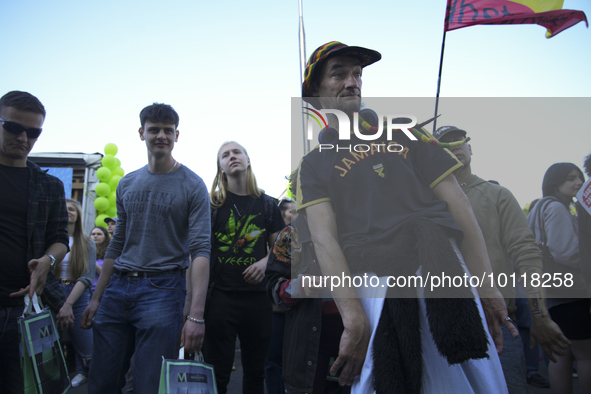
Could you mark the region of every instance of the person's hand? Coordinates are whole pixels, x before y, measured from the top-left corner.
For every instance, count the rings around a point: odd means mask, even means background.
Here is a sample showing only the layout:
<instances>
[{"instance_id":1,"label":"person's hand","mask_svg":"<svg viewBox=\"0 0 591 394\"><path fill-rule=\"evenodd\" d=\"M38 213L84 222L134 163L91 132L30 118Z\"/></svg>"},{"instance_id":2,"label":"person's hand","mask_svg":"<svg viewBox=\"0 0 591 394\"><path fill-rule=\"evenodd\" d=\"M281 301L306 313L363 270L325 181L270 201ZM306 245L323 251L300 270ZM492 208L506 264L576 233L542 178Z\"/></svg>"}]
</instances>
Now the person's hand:
<instances>
[{"instance_id":1,"label":"person's hand","mask_svg":"<svg viewBox=\"0 0 591 394\"><path fill-rule=\"evenodd\" d=\"M321 280L322 277L318 276L314 276L306 275L310 279L303 280L303 276L301 283L301 289L303 297L308 298L316 298L320 296L323 290L323 287L317 287L312 285L315 283L322 283Z\"/></svg>"},{"instance_id":2,"label":"person's hand","mask_svg":"<svg viewBox=\"0 0 591 394\"><path fill-rule=\"evenodd\" d=\"M99 306L99 302L95 300L91 300L88 306L83 313L81 319L81 328L85 329L87 330L92 328L94 319L95 316Z\"/></svg>"},{"instance_id":3,"label":"person's hand","mask_svg":"<svg viewBox=\"0 0 591 394\"><path fill-rule=\"evenodd\" d=\"M38 296L42 294L46 283L46 279L51 267L51 260L47 257L38 259L33 259L29 261L28 266L30 273L31 271L30 281L30 285L25 288L21 288L18 292L11 293L9 297L21 297L28 293L31 300L35 291Z\"/></svg>"},{"instance_id":4,"label":"person's hand","mask_svg":"<svg viewBox=\"0 0 591 394\"><path fill-rule=\"evenodd\" d=\"M267 266L266 260L261 260L246 268L243 272L244 279L247 283L255 285L261 283L265 276L266 264Z\"/></svg>"},{"instance_id":5,"label":"person's hand","mask_svg":"<svg viewBox=\"0 0 591 394\"><path fill-rule=\"evenodd\" d=\"M563 356L567 348L571 346L571 342L566 338L558 326L549 316L544 316L546 317L533 318L533 323L530 332L531 343L530 347L533 349L539 344L549 359L556 363L557 361L554 355Z\"/></svg>"},{"instance_id":6,"label":"person's hand","mask_svg":"<svg viewBox=\"0 0 591 394\"><path fill-rule=\"evenodd\" d=\"M481 302L486 318L489 330L495 344L499 356L502 352L503 348L503 335L501 327L503 325L507 328L513 337L516 338L520 335L517 328L510 320L506 320L508 313L504 299L498 290L495 288L481 293Z\"/></svg>"},{"instance_id":7,"label":"person's hand","mask_svg":"<svg viewBox=\"0 0 591 394\"><path fill-rule=\"evenodd\" d=\"M351 385L355 377L360 374L365 360L369 343L371 333L370 332L369 322L365 314L358 317L353 324L346 324L340 340L338 356L330 370L331 376L336 376L340 369L339 382L340 386Z\"/></svg>"},{"instance_id":8,"label":"person's hand","mask_svg":"<svg viewBox=\"0 0 591 394\"><path fill-rule=\"evenodd\" d=\"M25 288L21 288L19 291L9 294L9 297L19 297L24 296L29 293L31 287L30 285Z\"/></svg>"},{"instance_id":9,"label":"person's hand","mask_svg":"<svg viewBox=\"0 0 591 394\"><path fill-rule=\"evenodd\" d=\"M185 348L185 353L189 353L198 352L202 349L205 331L205 324L197 323L187 320L183 328L181 336L181 341L180 346Z\"/></svg>"},{"instance_id":10,"label":"person's hand","mask_svg":"<svg viewBox=\"0 0 591 394\"><path fill-rule=\"evenodd\" d=\"M32 300L35 291L39 296L43 292L46 282L47 275L51 268L51 260L45 256L39 259L33 259L28 262L28 267L31 273L29 295Z\"/></svg>"},{"instance_id":11,"label":"person's hand","mask_svg":"<svg viewBox=\"0 0 591 394\"><path fill-rule=\"evenodd\" d=\"M71 305L66 302L62 307L56 317L57 323L61 330L66 330L73 327L74 323L74 316Z\"/></svg>"}]
</instances>

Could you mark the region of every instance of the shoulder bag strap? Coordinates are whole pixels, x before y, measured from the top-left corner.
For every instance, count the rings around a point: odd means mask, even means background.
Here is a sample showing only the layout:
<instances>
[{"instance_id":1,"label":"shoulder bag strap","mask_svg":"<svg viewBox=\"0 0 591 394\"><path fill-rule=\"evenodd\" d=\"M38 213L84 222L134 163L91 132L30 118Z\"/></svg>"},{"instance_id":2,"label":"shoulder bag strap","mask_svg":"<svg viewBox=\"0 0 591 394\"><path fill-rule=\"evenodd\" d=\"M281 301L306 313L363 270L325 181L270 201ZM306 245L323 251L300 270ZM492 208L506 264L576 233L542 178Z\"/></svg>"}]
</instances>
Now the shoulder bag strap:
<instances>
[{"instance_id":1,"label":"shoulder bag strap","mask_svg":"<svg viewBox=\"0 0 591 394\"><path fill-rule=\"evenodd\" d=\"M539 222L540 230L541 230L540 237L540 243L545 246L547 246L547 235L545 229L545 223L544 219L543 214L544 211L551 202L556 201L552 198L550 197L545 201L541 200L539 201L543 203L538 211L537 220Z\"/></svg>"}]
</instances>

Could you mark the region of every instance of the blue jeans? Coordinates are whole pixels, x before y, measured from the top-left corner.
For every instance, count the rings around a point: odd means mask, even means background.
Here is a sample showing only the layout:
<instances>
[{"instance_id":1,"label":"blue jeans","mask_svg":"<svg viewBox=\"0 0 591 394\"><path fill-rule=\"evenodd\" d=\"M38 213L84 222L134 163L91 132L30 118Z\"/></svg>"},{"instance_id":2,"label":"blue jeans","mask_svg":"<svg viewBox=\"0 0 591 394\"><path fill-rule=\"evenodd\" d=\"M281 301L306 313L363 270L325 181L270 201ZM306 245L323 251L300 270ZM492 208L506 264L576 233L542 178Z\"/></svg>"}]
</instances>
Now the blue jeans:
<instances>
[{"instance_id":1,"label":"blue jeans","mask_svg":"<svg viewBox=\"0 0 591 394\"><path fill-rule=\"evenodd\" d=\"M166 271L161 276L149 277L129 277L125 275L113 274L105 290L93 324L94 347L88 386L88 394L99 394L120 393L126 382L125 375L128 370L131 356L135 352L134 375L139 378L134 380L134 392L144 394L157 393L163 356L166 360L178 358L177 349L178 336L182 325L182 313L185 297L185 271Z\"/></svg>"},{"instance_id":2,"label":"blue jeans","mask_svg":"<svg viewBox=\"0 0 591 394\"><path fill-rule=\"evenodd\" d=\"M523 344L520 338L513 338L508 329L504 326L502 326L503 338L503 353L499 356L507 385L509 394L528 394L528 387L526 379L526 369L523 348Z\"/></svg>"},{"instance_id":3,"label":"blue jeans","mask_svg":"<svg viewBox=\"0 0 591 394\"><path fill-rule=\"evenodd\" d=\"M273 312L273 330L268 353L265 363L265 385L268 394L272 394L274 393L281 394L285 393L284 383L282 379L282 364L283 346L285 323L286 318L285 313L277 312Z\"/></svg>"},{"instance_id":4,"label":"blue jeans","mask_svg":"<svg viewBox=\"0 0 591 394\"><path fill-rule=\"evenodd\" d=\"M81 374L88 375L93 346L92 330L85 330L81 328L81 316L89 304L90 296L89 288L85 290L74 304L72 308L74 316L74 326L63 332L62 335L66 333L68 334L76 355L76 374ZM74 283L67 285L61 284L66 300L74 287Z\"/></svg>"},{"instance_id":5,"label":"blue jeans","mask_svg":"<svg viewBox=\"0 0 591 394\"><path fill-rule=\"evenodd\" d=\"M23 393L24 388L23 377L20 365L19 338L17 324L17 318L22 316L24 306L13 306L9 307L0 307L0 393L11 394L16 394Z\"/></svg>"},{"instance_id":6,"label":"blue jeans","mask_svg":"<svg viewBox=\"0 0 591 394\"><path fill-rule=\"evenodd\" d=\"M538 372L539 364L539 345L532 349L530 347L530 335L532 323L532 317L530 312L528 300L525 298L516 298L515 300L517 309L516 309L515 314L521 339L523 344L526 363L527 375L530 376L530 375Z\"/></svg>"}]
</instances>

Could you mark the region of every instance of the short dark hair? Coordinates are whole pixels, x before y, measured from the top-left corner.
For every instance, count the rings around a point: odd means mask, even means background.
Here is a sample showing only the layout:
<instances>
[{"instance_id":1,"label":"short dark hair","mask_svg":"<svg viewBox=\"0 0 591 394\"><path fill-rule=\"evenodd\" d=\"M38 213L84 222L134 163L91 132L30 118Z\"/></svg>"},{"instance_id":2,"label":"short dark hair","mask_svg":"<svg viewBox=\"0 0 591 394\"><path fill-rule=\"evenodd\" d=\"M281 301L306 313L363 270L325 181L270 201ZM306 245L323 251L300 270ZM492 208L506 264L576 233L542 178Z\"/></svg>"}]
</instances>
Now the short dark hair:
<instances>
[{"instance_id":1,"label":"short dark hair","mask_svg":"<svg viewBox=\"0 0 591 394\"><path fill-rule=\"evenodd\" d=\"M142 128L144 127L146 121L149 121L153 123L161 122L164 123L174 123L176 127L178 127L179 121L179 116L172 106L166 104L158 103L154 103L146 107L140 112L140 120Z\"/></svg>"},{"instance_id":2,"label":"short dark hair","mask_svg":"<svg viewBox=\"0 0 591 394\"><path fill-rule=\"evenodd\" d=\"M44 119L46 115L45 108L38 98L27 92L21 91L10 91L0 98L0 113L3 107L12 107L19 110L31 112L43 115Z\"/></svg>"},{"instance_id":3,"label":"short dark hair","mask_svg":"<svg viewBox=\"0 0 591 394\"><path fill-rule=\"evenodd\" d=\"M569 206L573 199L568 200L557 190L566 180L568 176L573 170L577 170L581 179L584 181L584 175L578 166L572 163L564 162L560 163L555 163L549 167L544 176L542 185L543 197L552 196L560 200L564 205Z\"/></svg>"},{"instance_id":4,"label":"short dark hair","mask_svg":"<svg viewBox=\"0 0 591 394\"><path fill-rule=\"evenodd\" d=\"M584 164L585 173L590 177L591 177L591 154L589 154L589 155L585 157Z\"/></svg>"}]
</instances>

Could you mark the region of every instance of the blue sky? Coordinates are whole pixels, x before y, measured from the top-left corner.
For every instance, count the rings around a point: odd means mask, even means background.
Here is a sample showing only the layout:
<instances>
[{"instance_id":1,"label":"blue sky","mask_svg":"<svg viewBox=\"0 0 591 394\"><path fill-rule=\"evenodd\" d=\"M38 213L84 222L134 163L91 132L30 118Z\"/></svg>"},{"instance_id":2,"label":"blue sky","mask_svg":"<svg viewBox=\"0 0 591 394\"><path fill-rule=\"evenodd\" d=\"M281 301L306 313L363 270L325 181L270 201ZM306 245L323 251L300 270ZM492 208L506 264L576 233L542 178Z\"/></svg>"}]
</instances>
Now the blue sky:
<instances>
[{"instance_id":1,"label":"blue sky","mask_svg":"<svg viewBox=\"0 0 591 394\"><path fill-rule=\"evenodd\" d=\"M217 148L226 140L235 140L247 147L259 185L276 198L283 191L290 169L290 98L299 96L298 21L298 0L245 2L159 1L43 2L45 1L0 1L3 40L0 64L0 92L25 89L39 97L48 111L43 133L32 152L102 152L105 143L113 142L119 146L118 157L127 173L144 165L148 156L138 134L140 109L156 101L172 104L180 115L180 137L173 156L199 174L209 187L213 181ZM445 97L591 97L591 31L581 23L547 40L544 28L536 25L518 26L475 26L447 33L441 95ZM376 49L384 55L381 61L363 71L363 95L369 97L435 97L446 1L397 2L387 1L304 1L304 16L308 56L320 44L333 40ZM591 152L591 139L586 124L566 129L534 130L506 127L494 134L471 123L474 172L487 179L495 179L512 190L522 205L540 195L543 172L554 162L569 161L581 166L583 157ZM591 4L586 0L565 0L564 8L583 10L591 18ZM439 125L451 123L463 128L461 115L443 113ZM503 114L492 113L482 122L483 126ZM580 100L583 107L590 101Z\"/></svg>"}]
</instances>

